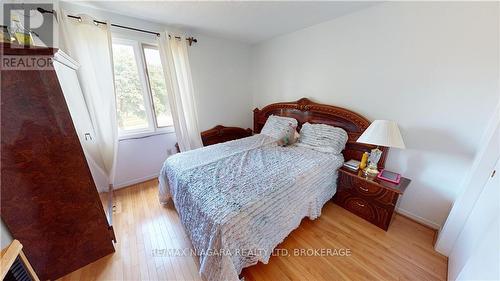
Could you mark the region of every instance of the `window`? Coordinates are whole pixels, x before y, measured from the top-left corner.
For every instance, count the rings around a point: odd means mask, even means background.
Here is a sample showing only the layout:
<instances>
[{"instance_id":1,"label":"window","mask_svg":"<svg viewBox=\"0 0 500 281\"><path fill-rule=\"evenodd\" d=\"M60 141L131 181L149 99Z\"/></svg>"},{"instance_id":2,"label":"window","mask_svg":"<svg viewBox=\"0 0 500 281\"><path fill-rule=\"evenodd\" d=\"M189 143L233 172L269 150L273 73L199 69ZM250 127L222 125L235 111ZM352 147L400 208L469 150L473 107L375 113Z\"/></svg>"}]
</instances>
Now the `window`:
<instances>
[{"instance_id":1,"label":"window","mask_svg":"<svg viewBox=\"0 0 500 281\"><path fill-rule=\"evenodd\" d=\"M172 126L173 122L168 102L165 81L161 64L159 51L156 47L148 46L143 47L144 52L147 72L148 77L152 95L153 103L154 110L156 118L156 123L157 127L163 127Z\"/></svg>"},{"instance_id":2,"label":"window","mask_svg":"<svg viewBox=\"0 0 500 281\"><path fill-rule=\"evenodd\" d=\"M117 109L117 118L120 138L123 138L140 135L144 135L172 131L173 122L168 101L166 87L159 52L156 46L136 41L119 39L113 38L113 57L115 81Z\"/></svg>"},{"instance_id":3,"label":"window","mask_svg":"<svg viewBox=\"0 0 500 281\"><path fill-rule=\"evenodd\" d=\"M118 120L118 124L119 128L125 131L129 131L145 129L150 127L147 116L146 109L146 103L143 92L143 87L141 84L136 57L134 53L134 49L132 45L118 44L113 44L113 59L114 65Z\"/></svg>"}]
</instances>

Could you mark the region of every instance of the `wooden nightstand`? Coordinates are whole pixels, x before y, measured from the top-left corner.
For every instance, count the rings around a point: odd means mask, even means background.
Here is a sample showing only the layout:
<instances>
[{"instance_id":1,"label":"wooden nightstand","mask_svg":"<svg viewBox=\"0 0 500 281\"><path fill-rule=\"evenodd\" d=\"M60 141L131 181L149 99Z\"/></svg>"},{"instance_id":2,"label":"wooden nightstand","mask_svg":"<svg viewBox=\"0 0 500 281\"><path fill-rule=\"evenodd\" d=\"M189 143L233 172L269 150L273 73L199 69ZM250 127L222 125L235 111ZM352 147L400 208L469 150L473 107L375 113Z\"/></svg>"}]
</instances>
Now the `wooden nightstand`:
<instances>
[{"instance_id":1,"label":"wooden nightstand","mask_svg":"<svg viewBox=\"0 0 500 281\"><path fill-rule=\"evenodd\" d=\"M399 184L395 184L377 179L370 179L365 177L361 171L351 171L343 167L339 169L337 191L333 199L334 202L360 217L385 230L387 230L391 221L396 204L400 195L402 195L412 180L402 177Z\"/></svg>"}]
</instances>

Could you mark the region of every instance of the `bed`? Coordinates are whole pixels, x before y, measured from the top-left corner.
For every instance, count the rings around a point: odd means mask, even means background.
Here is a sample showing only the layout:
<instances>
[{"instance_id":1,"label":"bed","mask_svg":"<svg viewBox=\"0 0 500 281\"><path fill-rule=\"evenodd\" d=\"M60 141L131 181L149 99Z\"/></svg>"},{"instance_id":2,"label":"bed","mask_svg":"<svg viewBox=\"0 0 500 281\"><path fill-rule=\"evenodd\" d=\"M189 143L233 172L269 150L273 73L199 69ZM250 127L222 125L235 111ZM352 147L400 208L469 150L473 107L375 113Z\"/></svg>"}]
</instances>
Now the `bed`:
<instances>
[{"instance_id":1,"label":"bed","mask_svg":"<svg viewBox=\"0 0 500 281\"><path fill-rule=\"evenodd\" d=\"M260 262L267 263L275 247L286 238L293 229L297 228L304 217L314 219L320 216L322 207L336 192L337 169L343 165L344 158L359 158L364 151L370 150L372 146L355 143L360 134L368 127L369 121L360 115L342 108L314 103L305 98L295 102L270 104L261 110L254 109L254 129L255 135L178 154L171 157L163 165L159 179L160 183L159 198L161 203L166 204L171 198L200 261L200 274L207 280L237 280L242 269ZM348 139L342 154L330 154L295 145L282 147L276 145L276 139L259 133L270 115L275 115L296 118L299 129L305 122L332 125L344 129L347 133ZM385 161L385 152L381 161Z\"/></svg>"}]
</instances>

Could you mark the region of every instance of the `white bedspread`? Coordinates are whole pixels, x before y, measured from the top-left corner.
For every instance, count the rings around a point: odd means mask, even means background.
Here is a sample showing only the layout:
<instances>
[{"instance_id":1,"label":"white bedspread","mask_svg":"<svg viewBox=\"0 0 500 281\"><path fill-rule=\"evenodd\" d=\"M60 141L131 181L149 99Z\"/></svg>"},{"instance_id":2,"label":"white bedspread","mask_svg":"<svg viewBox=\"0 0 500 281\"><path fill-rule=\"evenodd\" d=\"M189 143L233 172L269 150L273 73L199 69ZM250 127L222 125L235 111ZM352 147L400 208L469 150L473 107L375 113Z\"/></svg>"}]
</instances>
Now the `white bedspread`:
<instances>
[{"instance_id":1,"label":"white bedspread","mask_svg":"<svg viewBox=\"0 0 500 281\"><path fill-rule=\"evenodd\" d=\"M319 216L322 207L336 192L337 169L344 163L342 155L328 154L297 146L277 147L275 139L260 134L250 137L206 147L174 155L168 158L161 171L159 197L161 203L166 203L171 196L196 253L200 255L200 274L209 281L222 280L237 280L242 269L258 262L267 263L274 248L287 237L292 230L298 227L303 217L314 219Z\"/></svg>"}]
</instances>

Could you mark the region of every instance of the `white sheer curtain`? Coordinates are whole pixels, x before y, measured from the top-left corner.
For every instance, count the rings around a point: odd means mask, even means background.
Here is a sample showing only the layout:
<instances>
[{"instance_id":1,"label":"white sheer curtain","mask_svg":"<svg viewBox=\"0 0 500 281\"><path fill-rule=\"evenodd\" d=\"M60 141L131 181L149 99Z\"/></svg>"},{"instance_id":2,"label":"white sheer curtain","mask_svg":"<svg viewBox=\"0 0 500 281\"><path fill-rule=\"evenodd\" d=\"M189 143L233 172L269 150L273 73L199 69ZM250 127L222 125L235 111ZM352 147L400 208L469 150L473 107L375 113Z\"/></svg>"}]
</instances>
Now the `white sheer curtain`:
<instances>
[{"instance_id":1,"label":"white sheer curtain","mask_svg":"<svg viewBox=\"0 0 500 281\"><path fill-rule=\"evenodd\" d=\"M109 28L110 24L94 24L93 18L87 15L80 14L81 20L69 18L65 12L61 11L61 20L60 24L64 45L63 51L67 52L70 56L78 62L80 66L77 72L87 109L90 116L95 135L94 139L98 144L101 159L93 159L107 174L110 184L114 179L114 168L117 146L116 103L114 89L114 80L112 58L111 34Z\"/></svg>"},{"instance_id":2,"label":"white sheer curtain","mask_svg":"<svg viewBox=\"0 0 500 281\"><path fill-rule=\"evenodd\" d=\"M203 146L198 125L198 120L195 97L188 56L187 44L184 36L178 39L173 36L170 40L167 32L163 32L158 39L161 60L166 82L169 100L178 144L181 151L185 151L195 149Z\"/></svg>"}]
</instances>

